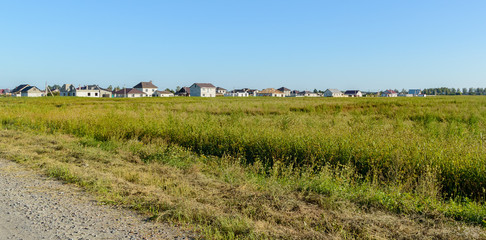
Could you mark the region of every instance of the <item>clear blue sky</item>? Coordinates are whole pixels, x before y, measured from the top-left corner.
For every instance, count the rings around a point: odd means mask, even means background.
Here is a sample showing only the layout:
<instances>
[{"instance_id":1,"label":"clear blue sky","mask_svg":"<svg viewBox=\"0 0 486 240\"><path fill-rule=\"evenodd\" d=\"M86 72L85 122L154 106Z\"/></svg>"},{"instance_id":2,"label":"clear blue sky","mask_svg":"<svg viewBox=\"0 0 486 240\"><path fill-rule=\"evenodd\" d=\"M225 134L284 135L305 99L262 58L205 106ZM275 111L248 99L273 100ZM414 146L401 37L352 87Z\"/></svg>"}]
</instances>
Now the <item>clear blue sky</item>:
<instances>
[{"instance_id":1,"label":"clear blue sky","mask_svg":"<svg viewBox=\"0 0 486 240\"><path fill-rule=\"evenodd\" d=\"M209 82L229 89L245 87L260 88L285 86L292 89L306 90L331 88L368 90L439 87L486 87L486 1L462 0L390 0L376 1L272 0L216 1L210 0L134 1L75 0L45 1L0 0L0 88L12 88L21 83L28 83L43 88L46 81L50 84L72 83L78 85L93 84L131 87L141 81L151 80L161 88L190 85L194 82Z\"/></svg>"}]
</instances>

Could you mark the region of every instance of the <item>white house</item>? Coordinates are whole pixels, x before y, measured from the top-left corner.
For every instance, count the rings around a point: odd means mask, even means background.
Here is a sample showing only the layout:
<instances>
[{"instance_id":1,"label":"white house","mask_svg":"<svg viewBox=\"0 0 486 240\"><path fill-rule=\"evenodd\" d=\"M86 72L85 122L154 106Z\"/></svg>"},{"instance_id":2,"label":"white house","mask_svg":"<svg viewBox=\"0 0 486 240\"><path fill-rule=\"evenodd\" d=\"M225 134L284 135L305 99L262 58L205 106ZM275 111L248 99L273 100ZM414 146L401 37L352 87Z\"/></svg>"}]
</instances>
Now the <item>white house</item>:
<instances>
[{"instance_id":1,"label":"white house","mask_svg":"<svg viewBox=\"0 0 486 240\"><path fill-rule=\"evenodd\" d=\"M174 97L174 93L173 93L169 91L157 91L152 95L155 97Z\"/></svg>"},{"instance_id":2,"label":"white house","mask_svg":"<svg viewBox=\"0 0 486 240\"><path fill-rule=\"evenodd\" d=\"M158 87L153 84L152 81L148 81L150 82L141 82L134 86L133 88L142 92L146 93L146 96L154 96L155 92L157 91Z\"/></svg>"},{"instance_id":3,"label":"white house","mask_svg":"<svg viewBox=\"0 0 486 240\"><path fill-rule=\"evenodd\" d=\"M244 91L248 93L250 97L251 96L257 96L257 93L260 91L256 89L243 88L242 90L241 88L241 91ZM240 91L240 90L236 90L239 91Z\"/></svg>"},{"instance_id":4,"label":"white house","mask_svg":"<svg viewBox=\"0 0 486 240\"><path fill-rule=\"evenodd\" d=\"M327 97L343 97L345 96L342 92L337 89L328 89L324 92L324 96Z\"/></svg>"},{"instance_id":5,"label":"white house","mask_svg":"<svg viewBox=\"0 0 486 240\"><path fill-rule=\"evenodd\" d=\"M273 88L266 88L268 89L264 89L255 94L257 95L255 96L261 96L278 97L285 97L285 94L282 92Z\"/></svg>"},{"instance_id":6,"label":"white house","mask_svg":"<svg viewBox=\"0 0 486 240\"><path fill-rule=\"evenodd\" d=\"M349 97L362 97L363 95L361 91L359 90L348 90L346 91L345 91L344 95L348 96Z\"/></svg>"},{"instance_id":7,"label":"white house","mask_svg":"<svg viewBox=\"0 0 486 240\"><path fill-rule=\"evenodd\" d=\"M398 93L396 91L392 90L387 90L384 92L382 92L381 96L384 97L397 97L398 95Z\"/></svg>"},{"instance_id":8,"label":"white house","mask_svg":"<svg viewBox=\"0 0 486 240\"><path fill-rule=\"evenodd\" d=\"M241 90L235 90L228 92L223 96L230 97L249 97L250 95L247 91Z\"/></svg>"},{"instance_id":9,"label":"white house","mask_svg":"<svg viewBox=\"0 0 486 240\"><path fill-rule=\"evenodd\" d=\"M288 97L291 95L291 90L287 88L283 87L280 88L276 90L278 90L284 93L285 96Z\"/></svg>"},{"instance_id":10,"label":"white house","mask_svg":"<svg viewBox=\"0 0 486 240\"><path fill-rule=\"evenodd\" d=\"M76 88L76 95L74 96L81 97L93 97L97 98L104 97L111 97L112 94L111 91L102 88L97 85L88 85L78 88Z\"/></svg>"},{"instance_id":11,"label":"white house","mask_svg":"<svg viewBox=\"0 0 486 240\"><path fill-rule=\"evenodd\" d=\"M146 93L141 91L137 89L131 88L125 88L114 92L114 96L117 98L130 98L147 97L148 95Z\"/></svg>"},{"instance_id":12,"label":"white house","mask_svg":"<svg viewBox=\"0 0 486 240\"><path fill-rule=\"evenodd\" d=\"M20 92L20 96L23 97L40 97L44 96L44 92L37 88L38 87L33 86L29 86L25 88L23 88Z\"/></svg>"},{"instance_id":13,"label":"white house","mask_svg":"<svg viewBox=\"0 0 486 240\"><path fill-rule=\"evenodd\" d=\"M86 85L82 87L76 88L74 85L70 84L65 84L61 87L60 92L60 96L67 96L88 97L93 97L97 98L106 97L111 97L112 95L111 91L102 88L97 85Z\"/></svg>"},{"instance_id":14,"label":"white house","mask_svg":"<svg viewBox=\"0 0 486 240\"><path fill-rule=\"evenodd\" d=\"M302 91L298 93L297 92L297 96L304 97L319 97L319 94L314 92L308 91Z\"/></svg>"},{"instance_id":15,"label":"white house","mask_svg":"<svg viewBox=\"0 0 486 240\"><path fill-rule=\"evenodd\" d=\"M216 90L216 95L220 96L224 96L227 92L227 89L221 88L222 87L217 87Z\"/></svg>"},{"instance_id":16,"label":"white house","mask_svg":"<svg viewBox=\"0 0 486 240\"><path fill-rule=\"evenodd\" d=\"M216 97L216 88L213 84L209 83L194 83L194 84L190 86L190 96L201 97Z\"/></svg>"},{"instance_id":17,"label":"white house","mask_svg":"<svg viewBox=\"0 0 486 240\"><path fill-rule=\"evenodd\" d=\"M11 90L11 95L14 97L20 97L21 95L21 91L26 88L30 86L29 84L22 84L18 86Z\"/></svg>"}]
</instances>

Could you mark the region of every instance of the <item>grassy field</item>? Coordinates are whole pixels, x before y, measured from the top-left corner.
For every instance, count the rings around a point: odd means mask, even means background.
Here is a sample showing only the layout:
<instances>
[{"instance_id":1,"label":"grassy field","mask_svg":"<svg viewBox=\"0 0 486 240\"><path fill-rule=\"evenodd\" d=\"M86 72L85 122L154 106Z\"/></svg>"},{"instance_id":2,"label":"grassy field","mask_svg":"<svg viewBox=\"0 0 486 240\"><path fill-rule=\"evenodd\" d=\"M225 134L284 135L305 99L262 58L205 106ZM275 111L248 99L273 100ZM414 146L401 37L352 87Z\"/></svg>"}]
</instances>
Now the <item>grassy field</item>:
<instances>
[{"instance_id":1,"label":"grassy field","mask_svg":"<svg viewBox=\"0 0 486 240\"><path fill-rule=\"evenodd\" d=\"M0 145L3 156L42 170L47 174L79 185L99 196L102 201L124 205L152 214L153 219L181 224L209 238L235 239L256 238L384 238L408 237L477 238L485 237L486 213L486 97L463 96L424 98L352 98L340 99L318 98L258 98L238 99L234 98L106 99L64 98L21 99L7 98L0 99L0 120L3 130ZM409 230L397 229L389 221L398 221Z\"/></svg>"}]
</instances>

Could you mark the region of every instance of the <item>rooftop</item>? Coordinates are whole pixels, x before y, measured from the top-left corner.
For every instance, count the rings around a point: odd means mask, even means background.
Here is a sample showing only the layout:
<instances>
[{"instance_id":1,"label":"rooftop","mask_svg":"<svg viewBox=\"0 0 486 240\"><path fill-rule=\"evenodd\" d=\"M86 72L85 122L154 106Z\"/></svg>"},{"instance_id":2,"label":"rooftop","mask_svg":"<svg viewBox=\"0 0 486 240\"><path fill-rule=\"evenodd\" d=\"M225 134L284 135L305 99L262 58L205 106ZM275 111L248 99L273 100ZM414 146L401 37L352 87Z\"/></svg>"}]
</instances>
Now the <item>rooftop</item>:
<instances>
[{"instance_id":1,"label":"rooftop","mask_svg":"<svg viewBox=\"0 0 486 240\"><path fill-rule=\"evenodd\" d=\"M150 82L141 82L138 84L133 87L135 88L159 88L153 84L151 80Z\"/></svg>"}]
</instances>

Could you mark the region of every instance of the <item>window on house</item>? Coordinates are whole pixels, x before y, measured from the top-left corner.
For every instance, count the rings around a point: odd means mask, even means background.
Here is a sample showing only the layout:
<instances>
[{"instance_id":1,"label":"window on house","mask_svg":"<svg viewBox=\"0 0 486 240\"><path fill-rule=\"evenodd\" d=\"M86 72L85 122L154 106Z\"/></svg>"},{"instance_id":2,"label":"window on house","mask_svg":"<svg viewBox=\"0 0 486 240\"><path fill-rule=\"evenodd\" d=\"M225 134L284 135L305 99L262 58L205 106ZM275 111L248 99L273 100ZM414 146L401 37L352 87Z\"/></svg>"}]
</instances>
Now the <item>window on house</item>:
<instances>
[{"instance_id":1,"label":"window on house","mask_svg":"<svg viewBox=\"0 0 486 240\"><path fill-rule=\"evenodd\" d=\"M95 96L98 96L98 93L95 93Z\"/></svg>"},{"instance_id":2,"label":"window on house","mask_svg":"<svg viewBox=\"0 0 486 240\"><path fill-rule=\"evenodd\" d=\"M88 96L91 96L91 93L88 93Z\"/></svg>"},{"instance_id":3,"label":"window on house","mask_svg":"<svg viewBox=\"0 0 486 240\"><path fill-rule=\"evenodd\" d=\"M135 97L135 94L132 94L132 97Z\"/></svg>"}]
</instances>

